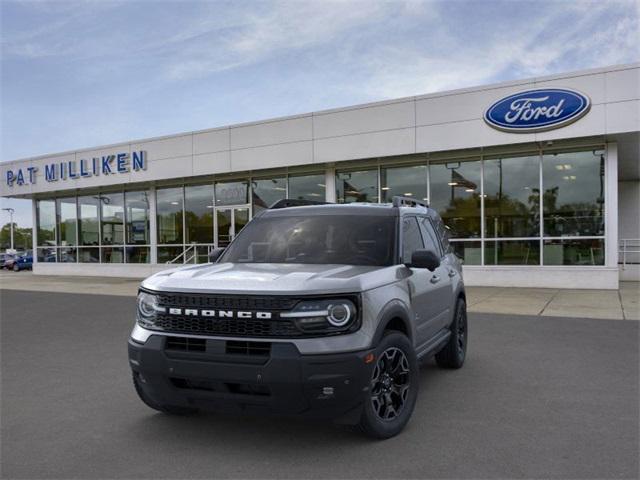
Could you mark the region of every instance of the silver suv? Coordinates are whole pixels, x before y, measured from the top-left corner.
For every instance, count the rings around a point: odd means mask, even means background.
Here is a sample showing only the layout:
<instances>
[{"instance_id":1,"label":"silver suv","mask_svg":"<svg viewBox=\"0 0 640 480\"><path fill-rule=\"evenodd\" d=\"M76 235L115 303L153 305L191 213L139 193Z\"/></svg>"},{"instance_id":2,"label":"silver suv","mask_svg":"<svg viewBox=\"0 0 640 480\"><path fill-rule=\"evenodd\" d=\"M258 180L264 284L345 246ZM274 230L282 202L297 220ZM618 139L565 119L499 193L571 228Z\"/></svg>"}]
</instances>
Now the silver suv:
<instances>
[{"instance_id":1,"label":"silver suv","mask_svg":"<svg viewBox=\"0 0 640 480\"><path fill-rule=\"evenodd\" d=\"M395 196L392 204L356 204L342 205L283 200L254 217L227 248L212 252L212 263L164 271L143 280L137 299L137 320L127 347L136 392L149 407L168 413L185 414L203 410L292 414L327 418L358 426L371 437L386 438L399 434L410 418L418 395L419 361L434 355L439 366L459 369L464 363L467 341L467 324L465 295L460 263L448 244L446 228L438 214L420 201Z\"/></svg>"}]
</instances>

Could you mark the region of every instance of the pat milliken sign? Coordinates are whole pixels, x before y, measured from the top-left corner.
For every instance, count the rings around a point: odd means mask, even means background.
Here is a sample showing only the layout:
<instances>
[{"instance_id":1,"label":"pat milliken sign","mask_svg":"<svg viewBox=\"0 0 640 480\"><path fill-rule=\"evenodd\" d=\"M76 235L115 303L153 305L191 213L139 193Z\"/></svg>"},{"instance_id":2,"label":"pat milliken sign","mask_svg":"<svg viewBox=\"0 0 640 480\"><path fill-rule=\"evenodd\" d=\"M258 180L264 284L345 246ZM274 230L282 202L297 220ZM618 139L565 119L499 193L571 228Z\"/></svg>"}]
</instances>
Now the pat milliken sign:
<instances>
[{"instance_id":1,"label":"pat milliken sign","mask_svg":"<svg viewBox=\"0 0 640 480\"><path fill-rule=\"evenodd\" d=\"M569 89L551 88L553 89L534 89L521 92L502 98L489 107L484 114L484 120L491 127L503 131L515 133L528 133L544 131L563 127L579 119L588 113L591 103L588 96L575 90Z\"/></svg>"},{"instance_id":2,"label":"pat milliken sign","mask_svg":"<svg viewBox=\"0 0 640 480\"><path fill-rule=\"evenodd\" d=\"M81 179L89 177L115 175L146 170L147 164L147 156L145 151L135 151L131 153L117 153L90 158L45 164L42 171L36 166L6 170L4 177L6 182L9 187L35 184L40 176L48 182L71 179Z\"/></svg>"}]
</instances>

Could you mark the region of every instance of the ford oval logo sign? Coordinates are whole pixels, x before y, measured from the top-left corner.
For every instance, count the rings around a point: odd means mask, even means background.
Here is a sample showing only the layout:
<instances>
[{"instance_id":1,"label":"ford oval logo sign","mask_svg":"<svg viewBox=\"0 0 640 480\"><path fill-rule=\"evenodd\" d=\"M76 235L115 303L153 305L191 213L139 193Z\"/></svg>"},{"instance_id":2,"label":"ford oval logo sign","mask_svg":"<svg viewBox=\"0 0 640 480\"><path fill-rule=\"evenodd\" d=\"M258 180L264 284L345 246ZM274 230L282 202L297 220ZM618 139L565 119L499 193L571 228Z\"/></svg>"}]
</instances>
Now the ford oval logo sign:
<instances>
[{"instance_id":1,"label":"ford oval logo sign","mask_svg":"<svg viewBox=\"0 0 640 480\"><path fill-rule=\"evenodd\" d=\"M587 113L590 107L590 99L585 95L574 90L564 89L535 89L521 92L504 98L491 105L484 114L485 121L492 127L503 131L528 133L559 128L577 120Z\"/></svg>"}]
</instances>

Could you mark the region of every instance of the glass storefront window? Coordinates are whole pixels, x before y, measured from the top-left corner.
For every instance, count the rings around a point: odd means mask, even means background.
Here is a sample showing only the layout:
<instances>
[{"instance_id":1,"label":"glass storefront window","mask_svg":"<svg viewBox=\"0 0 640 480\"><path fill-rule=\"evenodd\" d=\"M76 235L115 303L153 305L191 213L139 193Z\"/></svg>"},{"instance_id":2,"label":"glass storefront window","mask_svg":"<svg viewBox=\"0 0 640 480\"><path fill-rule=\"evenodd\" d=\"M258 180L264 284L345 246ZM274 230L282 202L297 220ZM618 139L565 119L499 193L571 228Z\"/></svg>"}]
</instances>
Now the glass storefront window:
<instances>
[{"instance_id":1,"label":"glass storefront window","mask_svg":"<svg viewBox=\"0 0 640 480\"><path fill-rule=\"evenodd\" d=\"M430 204L441 216L450 230L451 238L479 238L481 234L481 222L480 215L481 211L480 182L481 163L477 161L457 162L430 165Z\"/></svg>"},{"instance_id":2,"label":"glass storefront window","mask_svg":"<svg viewBox=\"0 0 640 480\"><path fill-rule=\"evenodd\" d=\"M324 201L326 197L325 173L318 173L318 174L302 175L289 176L288 181L288 185L289 189L288 194L289 199Z\"/></svg>"},{"instance_id":3,"label":"glass storefront window","mask_svg":"<svg viewBox=\"0 0 640 480\"><path fill-rule=\"evenodd\" d=\"M96 247L90 248L78 248L78 261L82 263L100 263L100 249Z\"/></svg>"},{"instance_id":4,"label":"glass storefront window","mask_svg":"<svg viewBox=\"0 0 640 480\"><path fill-rule=\"evenodd\" d=\"M99 217L98 213L99 205L99 196L84 196L82 197L78 197L78 219L79 241L79 245L90 246L92 245L99 246ZM97 254L96 258L100 258Z\"/></svg>"},{"instance_id":5,"label":"glass storefront window","mask_svg":"<svg viewBox=\"0 0 640 480\"><path fill-rule=\"evenodd\" d=\"M239 182L220 182L215 184L215 201L216 206L241 205L249 203L248 200L248 181L241 181Z\"/></svg>"},{"instance_id":6,"label":"glass storefront window","mask_svg":"<svg viewBox=\"0 0 640 480\"><path fill-rule=\"evenodd\" d=\"M427 189L427 168L425 164L405 167L387 168L381 168L381 180L382 202L385 203L392 201L393 196L399 195L427 201L428 200Z\"/></svg>"},{"instance_id":7,"label":"glass storefront window","mask_svg":"<svg viewBox=\"0 0 640 480\"><path fill-rule=\"evenodd\" d=\"M605 161L603 151L583 151L566 153L544 153L543 158L543 198L544 236L597 236L604 235L604 180Z\"/></svg>"},{"instance_id":8,"label":"glass storefront window","mask_svg":"<svg viewBox=\"0 0 640 480\"><path fill-rule=\"evenodd\" d=\"M286 178L282 177L276 177L278 178L260 179L256 179L252 180L252 202L254 215L259 212L270 207L272 205L279 200L286 198Z\"/></svg>"},{"instance_id":9,"label":"glass storefront window","mask_svg":"<svg viewBox=\"0 0 640 480\"><path fill-rule=\"evenodd\" d=\"M181 186L176 188L169 188L159 189L156 191L157 201L157 222L158 244L183 244L183 190Z\"/></svg>"},{"instance_id":10,"label":"glass storefront window","mask_svg":"<svg viewBox=\"0 0 640 480\"><path fill-rule=\"evenodd\" d=\"M157 247L157 261L161 264L166 263L173 260L177 257L183 253L183 246L177 247ZM181 259L178 263L182 263ZM180 266L177 263L176 266Z\"/></svg>"},{"instance_id":11,"label":"glass storefront window","mask_svg":"<svg viewBox=\"0 0 640 480\"><path fill-rule=\"evenodd\" d=\"M540 261L540 245L539 240L512 240L508 241L485 241L485 265L539 265Z\"/></svg>"},{"instance_id":12,"label":"glass storefront window","mask_svg":"<svg viewBox=\"0 0 640 480\"><path fill-rule=\"evenodd\" d=\"M150 238L149 229L150 229L148 192L144 191L129 191L125 193L125 208L126 230L126 243L132 245L146 245L150 243ZM135 263L146 263L144 262L132 262Z\"/></svg>"},{"instance_id":13,"label":"glass storefront window","mask_svg":"<svg viewBox=\"0 0 640 480\"><path fill-rule=\"evenodd\" d=\"M70 247L61 247L57 249L58 255L58 262L69 263L75 263L77 260L77 249Z\"/></svg>"},{"instance_id":14,"label":"glass storefront window","mask_svg":"<svg viewBox=\"0 0 640 480\"><path fill-rule=\"evenodd\" d=\"M481 265L482 256L481 255L482 246L480 241L451 241L450 245L454 252L462 261L466 265Z\"/></svg>"},{"instance_id":15,"label":"glass storefront window","mask_svg":"<svg viewBox=\"0 0 640 480\"><path fill-rule=\"evenodd\" d=\"M486 159L484 163L484 188L485 234L487 238L514 237L536 237L540 235L540 187L539 180L540 174L539 155L521 157Z\"/></svg>"},{"instance_id":16,"label":"glass storefront window","mask_svg":"<svg viewBox=\"0 0 640 480\"><path fill-rule=\"evenodd\" d=\"M378 191L378 169L346 172L338 172L336 175L336 197L338 203L365 202L371 202L375 203L379 202Z\"/></svg>"},{"instance_id":17,"label":"glass storefront window","mask_svg":"<svg viewBox=\"0 0 640 480\"><path fill-rule=\"evenodd\" d=\"M42 248L37 248L37 261L41 263L45 262L48 263L52 263L57 262L57 249L53 247L46 247Z\"/></svg>"},{"instance_id":18,"label":"glass storefront window","mask_svg":"<svg viewBox=\"0 0 640 480\"><path fill-rule=\"evenodd\" d=\"M39 200L37 203L37 244L42 246L55 245L56 243L56 205L54 200Z\"/></svg>"},{"instance_id":19,"label":"glass storefront window","mask_svg":"<svg viewBox=\"0 0 640 480\"><path fill-rule=\"evenodd\" d=\"M545 240L543 247L543 265L604 265L604 239L559 239L557 240Z\"/></svg>"},{"instance_id":20,"label":"glass storefront window","mask_svg":"<svg viewBox=\"0 0 640 480\"><path fill-rule=\"evenodd\" d=\"M124 263L124 249L121 247L101 247L101 263Z\"/></svg>"},{"instance_id":21,"label":"glass storefront window","mask_svg":"<svg viewBox=\"0 0 640 480\"><path fill-rule=\"evenodd\" d=\"M126 263L150 263L150 247L127 246L126 248L125 246Z\"/></svg>"},{"instance_id":22,"label":"glass storefront window","mask_svg":"<svg viewBox=\"0 0 640 480\"><path fill-rule=\"evenodd\" d=\"M113 193L111 194L103 194L100 196L101 212L101 221L102 245L122 245L124 242L124 193Z\"/></svg>"},{"instance_id":23,"label":"glass storefront window","mask_svg":"<svg viewBox=\"0 0 640 480\"><path fill-rule=\"evenodd\" d=\"M185 206L186 238L184 243L213 243L213 185L209 185L185 186Z\"/></svg>"},{"instance_id":24,"label":"glass storefront window","mask_svg":"<svg viewBox=\"0 0 640 480\"><path fill-rule=\"evenodd\" d=\"M58 243L62 246L72 246L76 245L77 221L77 214L76 197L69 197L67 198L60 198L56 200L58 217L57 218L57 224L59 235Z\"/></svg>"}]
</instances>

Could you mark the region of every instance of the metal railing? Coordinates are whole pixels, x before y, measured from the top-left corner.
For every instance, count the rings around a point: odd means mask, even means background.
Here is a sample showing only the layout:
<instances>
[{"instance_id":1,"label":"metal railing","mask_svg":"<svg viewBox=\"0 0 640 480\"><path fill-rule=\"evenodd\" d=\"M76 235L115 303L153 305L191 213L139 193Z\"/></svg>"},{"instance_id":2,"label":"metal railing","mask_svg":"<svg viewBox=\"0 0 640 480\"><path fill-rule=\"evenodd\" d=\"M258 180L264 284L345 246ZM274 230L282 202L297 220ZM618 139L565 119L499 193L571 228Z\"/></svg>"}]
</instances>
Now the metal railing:
<instances>
[{"instance_id":1,"label":"metal railing","mask_svg":"<svg viewBox=\"0 0 640 480\"><path fill-rule=\"evenodd\" d=\"M636 238L637 239L619 239L619 262L622 266L624 270L627 264L636 264L640 263L640 239Z\"/></svg>"},{"instance_id":2,"label":"metal railing","mask_svg":"<svg viewBox=\"0 0 640 480\"><path fill-rule=\"evenodd\" d=\"M215 244L199 244L193 243L185 247L181 253L171 260L167 261L166 264L172 264L179 263L186 264L190 263L197 264L198 262L198 247L207 247L207 257L216 246ZM179 260L183 260L180 263Z\"/></svg>"}]
</instances>

